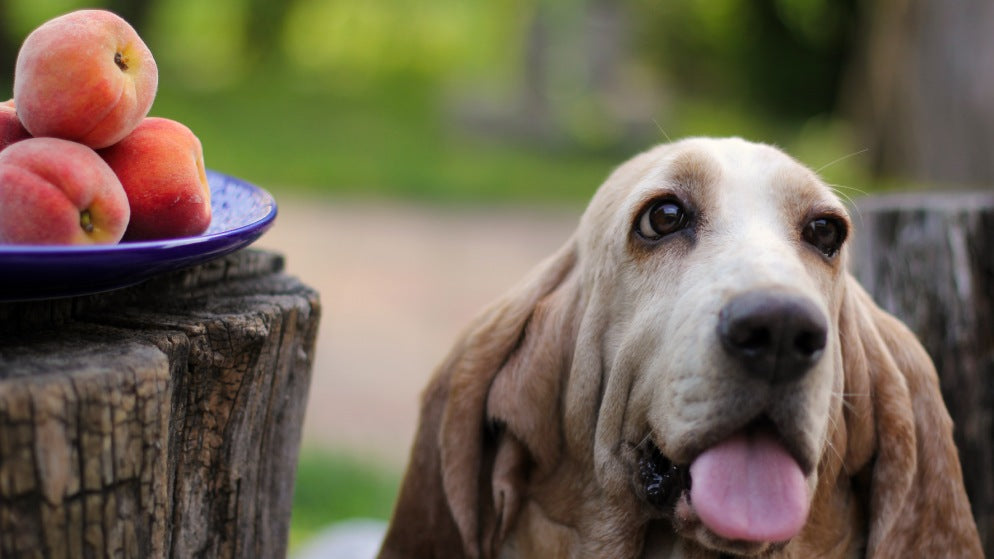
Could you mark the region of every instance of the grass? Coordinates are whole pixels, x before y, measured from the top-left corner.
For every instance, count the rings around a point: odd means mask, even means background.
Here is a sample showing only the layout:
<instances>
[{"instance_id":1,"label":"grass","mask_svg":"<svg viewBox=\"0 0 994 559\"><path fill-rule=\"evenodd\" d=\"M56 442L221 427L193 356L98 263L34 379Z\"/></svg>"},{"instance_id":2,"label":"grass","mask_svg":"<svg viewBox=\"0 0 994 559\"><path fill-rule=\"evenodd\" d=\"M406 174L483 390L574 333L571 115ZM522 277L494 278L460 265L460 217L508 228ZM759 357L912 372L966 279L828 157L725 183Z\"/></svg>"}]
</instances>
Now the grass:
<instances>
[{"instance_id":1,"label":"grass","mask_svg":"<svg viewBox=\"0 0 994 559\"><path fill-rule=\"evenodd\" d=\"M442 86L412 79L392 78L355 92L311 83L285 69L251 74L236 86L222 91L199 91L181 87L182 81L164 74L151 114L183 121L202 139L207 166L246 179L273 191L345 197L395 198L442 203L583 204L614 166L644 146L614 146L600 150L584 150L566 143L554 147L523 139L493 136L486 128L469 131L452 118ZM676 116L660 121L658 140L694 135L736 135L779 144L815 169L829 163L823 174L830 183L866 189L865 156L853 148L852 131L837 119L815 117L806 122L779 122L771 117L760 117L741 107L717 106L712 103L683 101L670 108Z\"/></svg>"},{"instance_id":2,"label":"grass","mask_svg":"<svg viewBox=\"0 0 994 559\"><path fill-rule=\"evenodd\" d=\"M388 520L392 510L399 486L400 473L385 470L350 456L334 452L312 449L303 451L299 459L291 520L290 547L294 549L332 523L352 518L366 518Z\"/></svg>"},{"instance_id":3,"label":"grass","mask_svg":"<svg viewBox=\"0 0 994 559\"><path fill-rule=\"evenodd\" d=\"M522 201L542 203L585 201L620 158L607 155L525 145L474 136L448 124L434 90L414 83L387 84L363 95L285 90L278 79L255 78L238 88L221 94L201 93L162 87L151 113L185 122L202 140L208 166L276 190L289 189L310 193L344 196L389 197L451 203Z\"/></svg>"},{"instance_id":4,"label":"grass","mask_svg":"<svg viewBox=\"0 0 994 559\"><path fill-rule=\"evenodd\" d=\"M287 89L290 78L258 76L223 94L171 89L166 79L151 113L185 122L202 139L208 166L241 177L275 191L288 190L311 194L357 197L384 197L443 203L583 204L615 166L644 146L615 146L593 152L568 145L550 146L519 138L487 137L487 130L470 132L452 120L436 87L412 81L379 84L361 94ZM833 117L815 117L803 122L784 122L752 115L745 109L684 102L677 107L680 116L660 130L660 142L667 133L675 138L694 135L737 135L779 145L822 174L830 184L873 191L866 169L868 155L857 149L852 128Z\"/></svg>"}]
</instances>

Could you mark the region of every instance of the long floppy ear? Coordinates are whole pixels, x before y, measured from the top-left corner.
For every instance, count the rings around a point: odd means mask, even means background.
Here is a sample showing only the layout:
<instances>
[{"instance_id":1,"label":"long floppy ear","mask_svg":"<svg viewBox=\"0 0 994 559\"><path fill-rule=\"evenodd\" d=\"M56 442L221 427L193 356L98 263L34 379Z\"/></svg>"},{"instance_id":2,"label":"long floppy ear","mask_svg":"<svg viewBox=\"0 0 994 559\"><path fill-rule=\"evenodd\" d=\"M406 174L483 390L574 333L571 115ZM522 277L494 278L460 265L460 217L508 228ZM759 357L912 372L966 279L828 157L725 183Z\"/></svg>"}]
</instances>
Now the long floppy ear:
<instances>
[{"instance_id":1,"label":"long floppy ear","mask_svg":"<svg viewBox=\"0 0 994 559\"><path fill-rule=\"evenodd\" d=\"M847 422L849 430L847 469L856 475L861 468L867 479L868 498L865 504L868 518L867 558L940 557L983 557L976 526L964 488L961 467L953 441L952 422L942 400L935 368L927 353L912 333L899 321L876 306L856 280L849 276L840 325L846 381L846 392L856 411L852 420Z\"/></svg>"},{"instance_id":2,"label":"long floppy ear","mask_svg":"<svg viewBox=\"0 0 994 559\"><path fill-rule=\"evenodd\" d=\"M488 309L467 329L438 370L423 397L420 423L395 511L379 558L492 558L517 517L529 474L557 461L562 439L559 415L561 379L571 360L570 342L575 338L575 314L578 303L575 244L573 240L533 271L519 286Z\"/></svg>"}]
</instances>

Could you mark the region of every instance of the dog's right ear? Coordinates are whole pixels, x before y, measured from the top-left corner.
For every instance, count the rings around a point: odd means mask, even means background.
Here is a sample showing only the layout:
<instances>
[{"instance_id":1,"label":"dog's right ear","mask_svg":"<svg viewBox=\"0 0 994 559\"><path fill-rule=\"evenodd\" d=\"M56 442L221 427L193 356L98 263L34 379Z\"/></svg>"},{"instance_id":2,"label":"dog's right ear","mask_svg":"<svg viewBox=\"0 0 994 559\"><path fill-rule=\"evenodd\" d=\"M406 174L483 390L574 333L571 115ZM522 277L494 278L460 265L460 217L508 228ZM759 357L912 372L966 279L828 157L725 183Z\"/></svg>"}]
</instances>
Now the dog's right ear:
<instances>
[{"instance_id":1,"label":"dog's right ear","mask_svg":"<svg viewBox=\"0 0 994 559\"><path fill-rule=\"evenodd\" d=\"M846 380L848 442L846 470L862 480L859 498L864 501L869 516L866 557L876 559L906 557L937 557L982 558L983 552L962 479L961 467L953 440L952 422L942 400L936 371L926 351L906 326L879 308L853 278L849 276L840 325Z\"/></svg>"},{"instance_id":2,"label":"dog's right ear","mask_svg":"<svg viewBox=\"0 0 994 559\"><path fill-rule=\"evenodd\" d=\"M559 402L560 380L571 359L570 341L575 338L578 285L575 243L573 239L497 303L489 308L466 330L439 369L423 395L420 422L402 487L379 559L447 559L493 557L517 517L527 477L533 467L555 461L560 447Z\"/></svg>"},{"instance_id":3,"label":"dog's right ear","mask_svg":"<svg viewBox=\"0 0 994 559\"><path fill-rule=\"evenodd\" d=\"M419 428L416 434L405 475L387 534L378 557L384 559L463 557L463 543L457 527L453 520L442 486L441 464L438 449L438 434L448 392L448 378L439 375L435 377L423 394Z\"/></svg>"}]
</instances>

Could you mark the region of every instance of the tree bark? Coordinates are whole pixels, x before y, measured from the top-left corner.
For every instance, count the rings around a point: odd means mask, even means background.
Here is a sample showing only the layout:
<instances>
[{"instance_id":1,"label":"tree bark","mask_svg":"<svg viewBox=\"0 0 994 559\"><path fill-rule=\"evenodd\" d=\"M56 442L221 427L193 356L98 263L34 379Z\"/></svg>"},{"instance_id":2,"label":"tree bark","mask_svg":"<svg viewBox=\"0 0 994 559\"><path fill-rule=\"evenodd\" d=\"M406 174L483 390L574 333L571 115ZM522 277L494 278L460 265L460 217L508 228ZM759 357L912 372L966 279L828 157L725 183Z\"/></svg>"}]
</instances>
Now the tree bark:
<instances>
[{"instance_id":1,"label":"tree bark","mask_svg":"<svg viewBox=\"0 0 994 559\"><path fill-rule=\"evenodd\" d=\"M857 224L858 228L853 264L856 275L881 306L903 320L920 338L936 364L944 399L955 423L955 437L960 453L965 483L986 555L994 558L994 259L994 194L926 194L873 197L858 202Z\"/></svg>"},{"instance_id":2,"label":"tree bark","mask_svg":"<svg viewBox=\"0 0 994 559\"><path fill-rule=\"evenodd\" d=\"M286 552L293 485L320 308L317 293L282 273L282 257L271 253L245 251L131 288L99 295L37 302L0 304L0 557L88 558L93 557L284 557Z\"/></svg>"}]
</instances>

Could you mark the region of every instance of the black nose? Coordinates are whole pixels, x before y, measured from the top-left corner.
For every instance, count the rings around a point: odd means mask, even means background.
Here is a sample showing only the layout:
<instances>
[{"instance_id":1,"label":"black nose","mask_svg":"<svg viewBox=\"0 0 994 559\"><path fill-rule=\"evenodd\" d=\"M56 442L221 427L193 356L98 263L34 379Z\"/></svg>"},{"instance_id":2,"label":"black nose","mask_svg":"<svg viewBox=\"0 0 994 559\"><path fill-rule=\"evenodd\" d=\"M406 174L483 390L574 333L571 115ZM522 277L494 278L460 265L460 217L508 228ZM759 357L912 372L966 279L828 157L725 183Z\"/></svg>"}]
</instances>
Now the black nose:
<instances>
[{"instance_id":1,"label":"black nose","mask_svg":"<svg viewBox=\"0 0 994 559\"><path fill-rule=\"evenodd\" d=\"M749 374L769 382L784 382L799 378L811 368L822 355L827 340L827 318L808 298L771 290L757 290L744 293L735 297L719 312L718 335L726 351L741 364Z\"/></svg>"}]
</instances>

